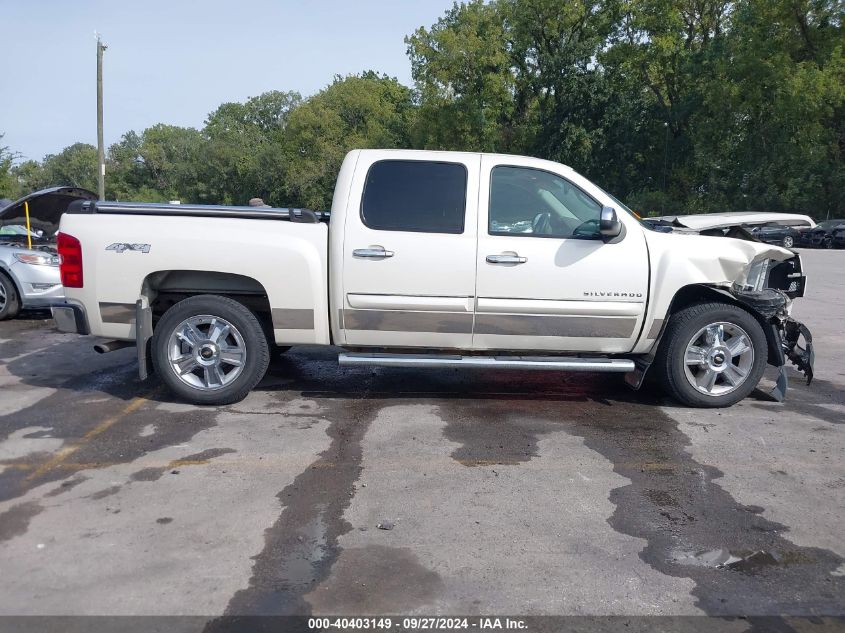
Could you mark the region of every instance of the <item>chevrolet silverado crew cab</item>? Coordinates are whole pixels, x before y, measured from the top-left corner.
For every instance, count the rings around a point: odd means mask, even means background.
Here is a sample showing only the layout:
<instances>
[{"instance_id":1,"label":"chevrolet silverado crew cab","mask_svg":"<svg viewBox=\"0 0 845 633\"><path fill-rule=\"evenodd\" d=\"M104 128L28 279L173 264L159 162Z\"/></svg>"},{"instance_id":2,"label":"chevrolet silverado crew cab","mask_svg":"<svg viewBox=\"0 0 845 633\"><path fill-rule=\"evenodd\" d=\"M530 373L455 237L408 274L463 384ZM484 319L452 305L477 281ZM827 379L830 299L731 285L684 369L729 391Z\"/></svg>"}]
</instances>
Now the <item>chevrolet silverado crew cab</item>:
<instances>
[{"instance_id":1,"label":"chevrolet silverado crew cab","mask_svg":"<svg viewBox=\"0 0 845 633\"><path fill-rule=\"evenodd\" d=\"M271 350L299 344L340 345L339 364L405 367L468 367L625 373L627 382L637 389L648 372L683 404L706 407L728 406L747 396L757 386L767 362L781 368L774 395L782 399L786 388L785 358L791 359L811 379L813 357L809 331L789 316L792 299L803 295L805 282L799 257L787 249L763 244L741 229L730 229L727 236L658 232L647 227L619 201L567 166L535 158L475 153L358 149L347 154L338 175L330 213L295 209L74 201L62 218L58 243L66 303L53 309L59 329L113 339L99 346L100 352L135 343L142 379L153 369L174 393L197 404L231 403L244 397L266 373Z\"/></svg>"}]
</instances>

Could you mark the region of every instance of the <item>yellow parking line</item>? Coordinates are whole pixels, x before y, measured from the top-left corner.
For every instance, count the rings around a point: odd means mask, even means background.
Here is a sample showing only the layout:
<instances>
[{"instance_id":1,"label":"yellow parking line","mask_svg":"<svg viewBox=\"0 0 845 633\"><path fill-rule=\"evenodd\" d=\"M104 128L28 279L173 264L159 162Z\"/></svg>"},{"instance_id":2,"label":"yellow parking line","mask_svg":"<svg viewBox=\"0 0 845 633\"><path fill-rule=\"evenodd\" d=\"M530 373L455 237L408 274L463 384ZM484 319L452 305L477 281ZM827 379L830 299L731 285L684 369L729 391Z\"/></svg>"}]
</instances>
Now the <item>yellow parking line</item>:
<instances>
[{"instance_id":1,"label":"yellow parking line","mask_svg":"<svg viewBox=\"0 0 845 633\"><path fill-rule=\"evenodd\" d=\"M178 460L173 460L167 464L166 468L171 468L184 466L199 465L205 465L210 463L210 460L206 459L199 460L183 459L176 459Z\"/></svg>"},{"instance_id":2,"label":"yellow parking line","mask_svg":"<svg viewBox=\"0 0 845 633\"><path fill-rule=\"evenodd\" d=\"M115 415L106 419L88 432L76 443L62 448L49 460L40 466L24 480L28 482L40 477L62 463L66 459L88 443L92 439L103 433L125 417L140 408L159 389L154 389L146 394L135 398Z\"/></svg>"}]
</instances>

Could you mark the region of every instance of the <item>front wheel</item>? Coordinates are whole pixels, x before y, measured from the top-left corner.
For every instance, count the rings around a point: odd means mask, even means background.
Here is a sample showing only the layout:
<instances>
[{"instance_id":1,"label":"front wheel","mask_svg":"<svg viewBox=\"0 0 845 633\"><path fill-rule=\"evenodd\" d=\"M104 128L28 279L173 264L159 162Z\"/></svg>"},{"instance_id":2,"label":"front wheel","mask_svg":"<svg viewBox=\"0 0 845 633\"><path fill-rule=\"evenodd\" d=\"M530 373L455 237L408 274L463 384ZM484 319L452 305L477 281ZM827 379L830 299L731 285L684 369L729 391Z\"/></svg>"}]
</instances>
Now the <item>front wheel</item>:
<instances>
[{"instance_id":1,"label":"front wheel","mask_svg":"<svg viewBox=\"0 0 845 633\"><path fill-rule=\"evenodd\" d=\"M656 360L657 368L671 395L684 404L695 407L729 407L748 396L762 377L767 361L768 349L765 333L757 320L745 310L733 305L715 302L695 305L682 310L672 316Z\"/></svg>"},{"instance_id":2,"label":"front wheel","mask_svg":"<svg viewBox=\"0 0 845 633\"><path fill-rule=\"evenodd\" d=\"M8 276L0 271L0 320L10 319L16 317L20 310L20 302L15 285Z\"/></svg>"},{"instance_id":3,"label":"front wheel","mask_svg":"<svg viewBox=\"0 0 845 633\"><path fill-rule=\"evenodd\" d=\"M782 244L784 248L791 249L794 245L794 240L792 236L787 236L783 238Z\"/></svg>"},{"instance_id":4,"label":"front wheel","mask_svg":"<svg viewBox=\"0 0 845 633\"><path fill-rule=\"evenodd\" d=\"M165 384L178 396L193 403L210 405L228 404L242 400L266 373L269 362L269 348L262 326L254 314L242 304L229 298L215 295L198 295L179 302L170 308L156 325L152 341L152 356L155 369Z\"/></svg>"}]
</instances>

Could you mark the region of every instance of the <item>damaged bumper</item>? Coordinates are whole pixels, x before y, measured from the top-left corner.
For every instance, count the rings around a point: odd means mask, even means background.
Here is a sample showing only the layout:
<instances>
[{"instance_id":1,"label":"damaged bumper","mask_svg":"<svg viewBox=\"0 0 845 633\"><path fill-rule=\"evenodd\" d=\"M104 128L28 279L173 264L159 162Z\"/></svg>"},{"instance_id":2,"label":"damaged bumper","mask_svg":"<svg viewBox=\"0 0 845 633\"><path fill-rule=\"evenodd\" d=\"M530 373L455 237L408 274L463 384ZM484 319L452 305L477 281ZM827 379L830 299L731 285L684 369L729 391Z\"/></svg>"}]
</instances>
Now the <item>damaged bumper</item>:
<instances>
[{"instance_id":1,"label":"damaged bumper","mask_svg":"<svg viewBox=\"0 0 845 633\"><path fill-rule=\"evenodd\" d=\"M787 360L803 373L809 386L813 379L814 353L811 333L807 327L793 318L789 313L792 298L803 296L806 285L806 277L802 274L800 258L796 257L776 265L767 276L768 287L757 291L734 287L731 293L738 301L758 316L761 322L767 326L766 331L769 347L769 364L776 366L779 370L777 382L771 394L777 401L783 401L788 385L788 380L785 368Z\"/></svg>"},{"instance_id":2,"label":"damaged bumper","mask_svg":"<svg viewBox=\"0 0 845 633\"><path fill-rule=\"evenodd\" d=\"M790 317L785 321L782 342L785 355L799 370L803 372L807 380L807 385L811 384L813 378L814 354L812 335L806 326ZM801 346L801 339L805 342Z\"/></svg>"},{"instance_id":3,"label":"damaged bumper","mask_svg":"<svg viewBox=\"0 0 845 633\"><path fill-rule=\"evenodd\" d=\"M806 377L807 385L811 384L814 373L814 352L811 332L805 325L788 316L783 322L781 328L774 328L780 340L780 362L774 363L770 362L778 367L778 376L775 386L769 394L780 403L784 400L788 386L788 376L786 370L786 358Z\"/></svg>"}]
</instances>

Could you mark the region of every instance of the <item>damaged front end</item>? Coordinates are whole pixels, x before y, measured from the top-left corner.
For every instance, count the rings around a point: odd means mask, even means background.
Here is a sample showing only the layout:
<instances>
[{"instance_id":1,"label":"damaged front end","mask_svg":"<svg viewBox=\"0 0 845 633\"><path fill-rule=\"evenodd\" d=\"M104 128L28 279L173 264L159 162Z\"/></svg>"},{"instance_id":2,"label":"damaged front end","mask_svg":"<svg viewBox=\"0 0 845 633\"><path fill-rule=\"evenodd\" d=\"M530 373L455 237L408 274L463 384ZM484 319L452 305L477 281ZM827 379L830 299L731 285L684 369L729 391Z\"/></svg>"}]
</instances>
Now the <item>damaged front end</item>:
<instances>
[{"instance_id":1,"label":"damaged front end","mask_svg":"<svg viewBox=\"0 0 845 633\"><path fill-rule=\"evenodd\" d=\"M803 372L809 385L813 378L814 353L811 333L805 325L795 320L790 314L793 298L805 296L806 278L803 274L799 255L795 256L782 262L766 258L757 259L750 264L741 280L733 284L730 293L737 301L758 317L765 330L769 347L768 362L779 369L779 375L771 395L778 401L783 401L789 383L785 367L787 359Z\"/></svg>"}]
</instances>

